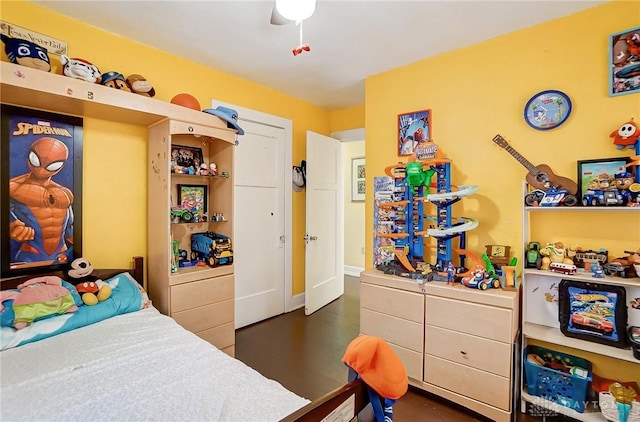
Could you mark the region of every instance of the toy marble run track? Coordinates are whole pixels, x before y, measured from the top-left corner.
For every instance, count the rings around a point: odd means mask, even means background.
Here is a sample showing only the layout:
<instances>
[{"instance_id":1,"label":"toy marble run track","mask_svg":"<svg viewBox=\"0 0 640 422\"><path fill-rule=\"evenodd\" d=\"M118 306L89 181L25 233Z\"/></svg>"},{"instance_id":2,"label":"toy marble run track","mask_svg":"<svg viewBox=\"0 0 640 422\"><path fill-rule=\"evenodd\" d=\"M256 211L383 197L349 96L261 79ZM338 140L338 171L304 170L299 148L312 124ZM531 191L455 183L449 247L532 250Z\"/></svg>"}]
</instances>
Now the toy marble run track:
<instances>
[{"instance_id":1,"label":"toy marble run track","mask_svg":"<svg viewBox=\"0 0 640 422\"><path fill-rule=\"evenodd\" d=\"M421 262L425 255L425 248L435 248L437 257L436 270L441 273L452 260L453 251L460 256L460 267L464 267L465 257L471 261L470 269L475 269L477 265L484 267L484 263L478 255L465 249L466 232L475 228L479 225L477 220L469 218L452 216L452 205L465 197L477 192L477 186L467 185L454 186L450 182L450 159L440 156L438 151L433 157L418 160L410 159L409 163L400 163L385 167L385 174L391 177L393 181L392 201L379 203L377 208L389 210L402 210L402 218L397 219L394 232L377 234L381 238L393 239L395 244L394 250L396 259L407 272L415 273L416 269L413 262ZM429 204L435 205L437 212L433 215L425 215L424 208ZM425 238L434 238L437 245L425 245ZM453 239L458 239L458 248L453 248ZM456 276L463 276L471 272L468 270Z\"/></svg>"}]
</instances>

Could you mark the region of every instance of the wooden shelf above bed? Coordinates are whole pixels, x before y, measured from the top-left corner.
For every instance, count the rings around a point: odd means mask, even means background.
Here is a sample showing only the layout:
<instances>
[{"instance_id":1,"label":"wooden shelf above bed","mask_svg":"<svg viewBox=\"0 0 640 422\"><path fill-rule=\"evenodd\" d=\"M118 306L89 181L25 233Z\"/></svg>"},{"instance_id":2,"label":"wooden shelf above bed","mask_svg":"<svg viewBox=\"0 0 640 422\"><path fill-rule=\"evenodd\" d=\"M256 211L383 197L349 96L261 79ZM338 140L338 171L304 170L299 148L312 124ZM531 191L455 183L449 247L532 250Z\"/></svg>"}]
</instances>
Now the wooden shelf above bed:
<instances>
[{"instance_id":1,"label":"wooden shelf above bed","mask_svg":"<svg viewBox=\"0 0 640 422\"><path fill-rule=\"evenodd\" d=\"M168 118L220 129L219 138L224 139L228 138L235 139L235 130L228 129L226 123L218 117L160 100L126 92L96 84L7 62L0 62L0 99L2 103L83 117L88 117L134 124L148 126Z\"/></svg>"}]
</instances>

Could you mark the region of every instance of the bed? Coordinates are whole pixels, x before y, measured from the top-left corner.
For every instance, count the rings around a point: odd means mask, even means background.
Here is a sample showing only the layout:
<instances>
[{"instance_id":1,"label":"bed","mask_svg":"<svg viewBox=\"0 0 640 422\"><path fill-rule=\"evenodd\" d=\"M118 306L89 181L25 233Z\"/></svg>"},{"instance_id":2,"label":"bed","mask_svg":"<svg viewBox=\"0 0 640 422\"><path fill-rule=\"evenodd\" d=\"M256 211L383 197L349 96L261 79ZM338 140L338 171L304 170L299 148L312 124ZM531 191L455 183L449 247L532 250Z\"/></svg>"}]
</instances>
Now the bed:
<instances>
[{"instance_id":1,"label":"bed","mask_svg":"<svg viewBox=\"0 0 640 422\"><path fill-rule=\"evenodd\" d=\"M136 289L141 296L139 302L128 299L127 305L112 306L113 315L72 328L67 326L86 306L73 313L67 313L34 322L21 330L3 326L1 334L0 371L1 376L0 421L39 420L119 420L123 421L156 420L227 421L350 421L367 403L367 394L363 383L357 379L313 402L297 395L179 326L174 320L162 314L149 303L137 280L142 280L142 260L137 258L132 271L110 270L95 271L99 277L113 286L113 295L106 301L121 301L125 291ZM12 289L29 277L2 281L2 290Z\"/></svg>"}]
</instances>

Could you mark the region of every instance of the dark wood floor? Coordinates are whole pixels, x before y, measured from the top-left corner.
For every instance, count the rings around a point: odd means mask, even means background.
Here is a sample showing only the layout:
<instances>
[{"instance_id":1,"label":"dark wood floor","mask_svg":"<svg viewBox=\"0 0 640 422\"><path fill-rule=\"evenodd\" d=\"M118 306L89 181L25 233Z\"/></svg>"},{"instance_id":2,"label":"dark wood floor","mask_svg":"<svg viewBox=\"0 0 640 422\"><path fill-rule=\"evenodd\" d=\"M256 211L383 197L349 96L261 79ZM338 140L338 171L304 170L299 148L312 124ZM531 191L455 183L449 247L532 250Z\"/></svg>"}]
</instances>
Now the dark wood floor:
<instances>
[{"instance_id":1,"label":"dark wood floor","mask_svg":"<svg viewBox=\"0 0 640 422\"><path fill-rule=\"evenodd\" d=\"M341 359L347 344L359 334L359 280L355 277L345 276L345 295L308 317L304 315L304 310L300 309L236 330L236 358L259 371L265 376L279 382L288 389L303 397L313 400L344 384L347 379L347 370ZM457 421L484 421L482 417L452 403L412 387L394 406L394 421L427 421L434 422ZM516 422L530 422L543 420L527 415L517 412ZM570 420L566 418L546 417L547 421Z\"/></svg>"}]
</instances>

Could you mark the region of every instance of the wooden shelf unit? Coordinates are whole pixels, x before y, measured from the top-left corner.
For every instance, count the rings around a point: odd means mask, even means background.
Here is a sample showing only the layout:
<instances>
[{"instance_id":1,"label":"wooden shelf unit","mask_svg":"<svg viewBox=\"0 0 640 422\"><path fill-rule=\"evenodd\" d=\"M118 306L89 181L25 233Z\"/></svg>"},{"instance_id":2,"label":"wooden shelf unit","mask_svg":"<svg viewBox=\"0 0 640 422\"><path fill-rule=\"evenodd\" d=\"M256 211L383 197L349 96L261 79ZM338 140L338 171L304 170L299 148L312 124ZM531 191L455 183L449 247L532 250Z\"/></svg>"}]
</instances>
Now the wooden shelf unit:
<instances>
[{"instance_id":1,"label":"wooden shelf unit","mask_svg":"<svg viewBox=\"0 0 640 422\"><path fill-rule=\"evenodd\" d=\"M621 286L636 292L640 291L640 278L624 278L609 276L602 278L595 278L589 273L579 270L576 274L570 275L549 271L525 268L522 277L523 282L522 291L522 350L526 348L530 340L547 343L546 348L556 346L571 348L570 354L579 357L585 352L592 353L621 362L634 364L640 372L640 361L634 358L630 348L620 348L566 336L560 330L557 314L557 299L547 300L539 295L547 293L553 296L553 286L557 286L562 279L566 279L594 283ZM564 220L572 215L588 215L594 220L594 227L602 218L612 221L621 216L627 217L631 213L636 213L638 218L626 218L633 223L629 230L640 231L640 207L569 207L559 206L557 207L523 207L522 222L524 252L529 241L535 240L536 225L533 216L542 214L562 215ZM521 411L526 410L526 403L530 403L557 413L582 421L605 421L604 416L595 408L587 408L583 414L556 403L528 393L525 382L524 366L521 362L521 395ZM560 221L554 225L561 237L565 235L562 230L563 226ZM526 183L522 191L527 191Z\"/></svg>"},{"instance_id":2,"label":"wooden shelf unit","mask_svg":"<svg viewBox=\"0 0 640 422\"><path fill-rule=\"evenodd\" d=\"M172 142L189 145L201 145L206 152L207 162L216 162L219 170L231 173L236 131L228 128L226 122L213 115L159 100L7 62L0 62L0 103L87 118L145 126L149 129L148 196L148 219L147 288L154 305L187 328L209 341L230 355L234 355L234 266L181 268L176 274L171 273L171 238L181 236L181 242L185 243L192 230L208 229L215 224L215 231L232 236L233 220L233 178L181 175L175 175L174 181L169 169L170 146ZM209 200L219 205L218 213L223 211L226 221L172 225L169 219L172 191L174 196L178 179L184 183L205 184L210 187Z\"/></svg>"},{"instance_id":3,"label":"wooden shelf unit","mask_svg":"<svg viewBox=\"0 0 640 422\"><path fill-rule=\"evenodd\" d=\"M215 267L203 266L178 267L172 272L173 247L172 242L177 241L180 249L184 249L191 256L191 234L210 231L229 236L233 243L233 175L231 171L236 137L216 138L218 128L169 119L155 124L149 127L148 182L148 214L149 292L154 305L162 312L173 317L186 328L233 356L235 340L234 305L234 266L227 264ZM172 223L169 213L170 207L178 205L178 187L182 184L207 186L207 213L209 217L217 211L224 214L226 221L211 221L192 223ZM204 163L216 163L220 171L226 171L230 177L195 176L173 173L171 167L171 150L176 145L202 149Z\"/></svg>"}]
</instances>

